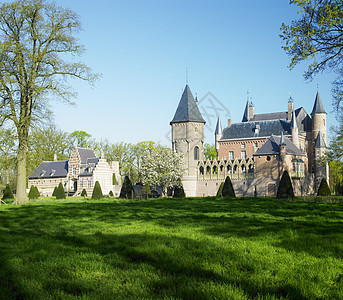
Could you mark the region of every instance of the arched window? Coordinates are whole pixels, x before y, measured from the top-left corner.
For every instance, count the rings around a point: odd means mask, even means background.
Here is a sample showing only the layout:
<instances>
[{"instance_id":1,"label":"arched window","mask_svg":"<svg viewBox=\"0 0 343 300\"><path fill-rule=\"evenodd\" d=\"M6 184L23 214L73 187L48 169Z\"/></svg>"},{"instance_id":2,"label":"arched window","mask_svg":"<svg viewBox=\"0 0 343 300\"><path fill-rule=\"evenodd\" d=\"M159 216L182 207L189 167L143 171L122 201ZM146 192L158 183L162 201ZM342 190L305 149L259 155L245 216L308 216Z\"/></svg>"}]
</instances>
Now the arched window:
<instances>
[{"instance_id":1,"label":"arched window","mask_svg":"<svg viewBox=\"0 0 343 300\"><path fill-rule=\"evenodd\" d=\"M200 175L204 175L204 170L203 166L200 166L199 170L200 174Z\"/></svg>"},{"instance_id":2,"label":"arched window","mask_svg":"<svg viewBox=\"0 0 343 300\"><path fill-rule=\"evenodd\" d=\"M199 148L200 147L196 146L194 148L194 160L199 160Z\"/></svg>"}]
</instances>

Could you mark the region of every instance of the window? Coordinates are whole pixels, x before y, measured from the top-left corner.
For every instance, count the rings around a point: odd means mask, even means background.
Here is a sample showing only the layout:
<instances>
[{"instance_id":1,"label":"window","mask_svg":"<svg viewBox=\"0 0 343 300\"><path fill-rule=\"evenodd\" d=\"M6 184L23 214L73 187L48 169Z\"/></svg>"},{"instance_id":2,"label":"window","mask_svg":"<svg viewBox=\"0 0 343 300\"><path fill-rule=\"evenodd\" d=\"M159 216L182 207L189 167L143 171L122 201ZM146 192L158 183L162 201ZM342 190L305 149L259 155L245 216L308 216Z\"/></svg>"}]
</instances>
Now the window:
<instances>
[{"instance_id":1,"label":"window","mask_svg":"<svg viewBox=\"0 0 343 300\"><path fill-rule=\"evenodd\" d=\"M88 188L91 188L92 187L92 183L90 179L88 182Z\"/></svg>"},{"instance_id":2,"label":"window","mask_svg":"<svg viewBox=\"0 0 343 300\"><path fill-rule=\"evenodd\" d=\"M196 146L194 148L194 160L199 160L199 148L200 147Z\"/></svg>"},{"instance_id":3,"label":"window","mask_svg":"<svg viewBox=\"0 0 343 300\"><path fill-rule=\"evenodd\" d=\"M269 157L268 155L266 158L267 161L270 161L271 159L270 155Z\"/></svg>"},{"instance_id":4,"label":"window","mask_svg":"<svg viewBox=\"0 0 343 300\"><path fill-rule=\"evenodd\" d=\"M231 151L229 153L229 159L232 160L234 159L234 153L235 152Z\"/></svg>"},{"instance_id":5,"label":"window","mask_svg":"<svg viewBox=\"0 0 343 300\"><path fill-rule=\"evenodd\" d=\"M242 143L241 146L242 149L245 149L245 143Z\"/></svg>"},{"instance_id":6,"label":"window","mask_svg":"<svg viewBox=\"0 0 343 300\"><path fill-rule=\"evenodd\" d=\"M83 180L81 180L80 183L80 188L83 188Z\"/></svg>"},{"instance_id":7,"label":"window","mask_svg":"<svg viewBox=\"0 0 343 300\"><path fill-rule=\"evenodd\" d=\"M75 176L76 176L76 167L73 167L72 170L72 175Z\"/></svg>"},{"instance_id":8,"label":"window","mask_svg":"<svg viewBox=\"0 0 343 300\"><path fill-rule=\"evenodd\" d=\"M244 159L248 156L246 156L246 151L241 151L241 158Z\"/></svg>"},{"instance_id":9,"label":"window","mask_svg":"<svg viewBox=\"0 0 343 300\"><path fill-rule=\"evenodd\" d=\"M254 147L257 148L258 148L258 142L254 142Z\"/></svg>"}]
</instances>

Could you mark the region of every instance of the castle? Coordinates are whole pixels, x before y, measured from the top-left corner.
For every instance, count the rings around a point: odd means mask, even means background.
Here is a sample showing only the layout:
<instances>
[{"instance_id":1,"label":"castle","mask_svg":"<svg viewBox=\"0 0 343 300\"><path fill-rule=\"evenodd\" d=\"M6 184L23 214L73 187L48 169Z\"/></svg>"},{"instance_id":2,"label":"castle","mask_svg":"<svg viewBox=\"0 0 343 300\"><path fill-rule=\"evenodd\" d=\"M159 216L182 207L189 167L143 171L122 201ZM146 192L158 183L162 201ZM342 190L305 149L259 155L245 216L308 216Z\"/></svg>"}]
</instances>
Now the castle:
<instances>
[{"instance_id":1,"label":"castle","mask_svg":"<svg viewBox=\"0 0 343 300\"><path fill-rule=\"evenodd\" d=\"M315 98L312 111L309 116L303 107L295 109L293 100L289 98L287 111L273 113L255 114L253 104L247 101L241 122L235 124L229 119L226 127L222 129L219 115L215 132L215 146L217 153L217 160L204 160L203 150L205 122L187 83L174 116L170 124L172 128L172 150L183 153L187 170L182 180L186 196L212 196L216 194L221 182L229 175L231 179L237 196L272 196L276 195L278 185L284 170L288 171L292 179L295 195L310 195L316 193L321 179L329 176L328 165L321 160L327 150L326 113L318 91Z\"/></svg>"}]
</instances>

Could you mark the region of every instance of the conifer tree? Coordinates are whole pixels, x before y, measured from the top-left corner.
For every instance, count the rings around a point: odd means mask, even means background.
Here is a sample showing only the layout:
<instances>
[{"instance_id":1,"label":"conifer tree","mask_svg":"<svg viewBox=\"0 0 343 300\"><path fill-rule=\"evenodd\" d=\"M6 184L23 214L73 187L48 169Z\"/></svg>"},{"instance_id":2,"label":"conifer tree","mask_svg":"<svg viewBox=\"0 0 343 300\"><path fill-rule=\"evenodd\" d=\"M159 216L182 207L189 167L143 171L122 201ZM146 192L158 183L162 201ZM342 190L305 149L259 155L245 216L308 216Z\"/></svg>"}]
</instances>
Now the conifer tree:
<instances>
[{"instance_id":1,"label":"conifer tree","mask_svg":"<svg viewBox=\"0 0 343 300\"><path fill-rule=\"evenodd\" d=\"M125 176L123 184L121 190L120 194L120 198L131 198L133 191L133 187L131 182L128 176Z\"/></svg>"},{"instance_id":2,"label":"conifer tree","mask_svg":"<svg viewBox=\"0 0 343 300\"><path fill-rule=\"evenodd\" d=\"M99 199L103 198L103 195L100 184L98 181L96 181L93 189L92 195L92 199Z\"/></svg>"},{"instance_id":3,"label":"conifer tree","mask_svg":"<svg viewBox=\"0 0 343 300\"><path fill-rule=\"evenodd\" d=\"M149 184L145 183L143 186L142 192L142 196L146 198L147 199L151 193L150 187Z\"/></svg>"},{"instance_id":4,"label":"conifer tree","mask_svg":"<svg viewBox=\"0 0 343 300\"><path fill-rule=\"evenodd\" d=\"M229 176L227 176L224 183L222 192L222 196L225 197L235 197L235 194L231 180Z\"/></svg>"},{"instance_id":5,"label":"conifer tree","mask_svg":"<svg viewBox=\"0 0 343 300\"><path fill-rule=\"evenodd\" d=\"M40 195L38 190L37 187L36 187L33 185L31 185L30 190L28 196L28 197L30 200L34 199L38 199Z\"/></svg>"},{"instance_id":6,"label":"conifer tree","mask_svg":"<svg viewBox=\"0 0 343 300\"><path fill-rule=\"evenodd\" d=\"M222 182L221 183L217 192L217 196L216 194L217 197L222 197L222 193L224 185L224 181Z\"/></svg>"},{"instance_id":7,"label":"conifer tree","mask_svg":"<svg viewBox=\"0 0 343 300\"><path fill-rule=\"evenodd\" d=\"M85 189L83 189L81 193L82 198L83 197L86 197L87 195L87 193Z\"/></svg>"},{"instance_id":8,"label":"conifer tree","mask_svg":"<svg viewBox=\"0 0 343 300\"><path fill-rule=\"evenodd\" d=\"M178 179L178 184L175 186L174 193L173 197L176 198L184 198L186 195L185 194L181 180L182 179Z\"/></svg>"},{"instance_id":9,"label":"conifer tree","mask_svg":"<svg viewBox=\"0 0 343 300\"><path fill-rule=\"evenodd\" d=\"M327 196L331 195L331 192L327 182L326 178L322 178L318 191L317 196Z\"/></svg>"},{"instance_id":10,"label":"conifer tree","mask_svg":"<svg viewBox=\"0 0 343 300\"><path fill-rule=\"evenodd\" d=\"M56 197L57 188L59 187L54 187L53 194L52 192L52 197Z\"/></svg>"},{"instance_id":11,"label":"conifer tree","mask_svg":"<svg viewBox=\"0 0 343 300\"><path fill-rule=\"evenodd\" d=\"M283 173L283 174L280 181L277 193L277 198L292 198L294 197L294 193L292 183L289 174L287 170L286 169Z\"/></svg>"},{"instance_id":12,"label":"conifer tree","mask_svg":"<svg viewBox=\"0 0 343 300\"><path fill-rule=\"evenodd\" d=\"M118 185L118 181L117 181L115 173L113 173L112 178L112 184L114 185Z\"/></svg>"},{"instance_id":13,"label":"conifer tree","mask_svg":"<svg viewBox=\"0 0 343 300\"><path fill-rule=\"evenodd\" d=\"M4 190L3 195L3 196L2 200L9 199L13 199L14 197L14 196L11 189L9 184L7 184Z\"/></svg>"},{"instance_id":14,"label":"conifer tree","mask_svg":"<svg viewBox=\"0 0 343 300\"><path fill-rule=\"evenodd\" d=\"M60 182L56 191L55 195L56 199L66 199L66 197L64 189L62 183Z\"/></svg>"},{"instance_id":15,"label":"conifer tree","mask_svg":"<svg viewBox=\"0 0 343 300\"><path fill-rule=\"evenodd\" d=\"M109 193L110 198L111 197L114 197L114 195L112 191L112 189Z\"/></svg>"}]
</instances>

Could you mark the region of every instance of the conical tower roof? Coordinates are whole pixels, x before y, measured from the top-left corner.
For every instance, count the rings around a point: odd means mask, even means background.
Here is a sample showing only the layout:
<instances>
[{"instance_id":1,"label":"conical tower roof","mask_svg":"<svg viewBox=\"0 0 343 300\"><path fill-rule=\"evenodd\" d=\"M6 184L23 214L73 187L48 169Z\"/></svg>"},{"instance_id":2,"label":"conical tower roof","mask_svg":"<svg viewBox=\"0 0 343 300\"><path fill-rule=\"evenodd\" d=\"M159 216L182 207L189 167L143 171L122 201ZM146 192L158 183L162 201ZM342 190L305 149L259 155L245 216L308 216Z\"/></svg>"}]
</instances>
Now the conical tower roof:
<instances>
[{"instance_id":1,"label":"conical tower roof","mask_svg":"<svg viewBox=\"0 0 343 300\"><path fill-rule=\"evenodd\" d=\"M249 105L250 107L249 102L249 101L248 99L246 105L242 120L242 122L248 122L249 120Z\"/></svg>"},{"instance_id":2,"label":"conical tower roof","mask_svg":"<svg viewBox=\"0 0 343 300\"><path fill-rule=\"evenodd\" d=\"M322 135L320 131L319 130L318 134L315 144L315 148L326 148L326 146L323 137L322 139Z\"/></svg>"},{"instance_id":3,"label":"conical tower roof","mask_svg":"<svg viewBox=\"0 0 343 300\"><path fill-rule=\"evenodd\" d=\"M170 123L170 124L174 123L185 122L195 122L206 123L201 114L198 107L189 87L187 83L185 88L174 116L174 117Z\"/></svg>"},{"instance_id":4,"label":"conical tower roof","mask_svg":"<svg viewBox=\"0 0 343 300\"><path fill-rule=\"evenodd\" d=\"M220 134L222 134L222 129L221 125L220 116L218 116L217 124L216 127L215 131L215 135Z\"/></svg>"},{"instance_id":5,"label":"conical tower roof","mask_svg":"<svg viewBox=\"0 0 343 300\"><path fill-rule=\"evenodd\" d=\"M292 113L291 125L291 129L294 128L298 128L298 126L296 120L295 110L293 110Z\"/></svg>"},{"instance_id":6,"label":"conical tower roof","mask_svg":"<svg viewBox=\"0 0 343 300\"><path fill-rule=\"evenodd\" d=\"M311 114L324 113L326 114L326 112L323 105L318 91L317 92L314 104L313 109Z\"/></svg>"},{"instance_id":7,"label":"conical tower roof","mask_svg":"<svg viewBox=\"0 0 343 300\"><path fill-rule=\"evenodd\" d=\"M282 145L286 145L284 137L283 132L281 132L280 143L279 145L281 146Z\"/></svg>"}]
</instances>

